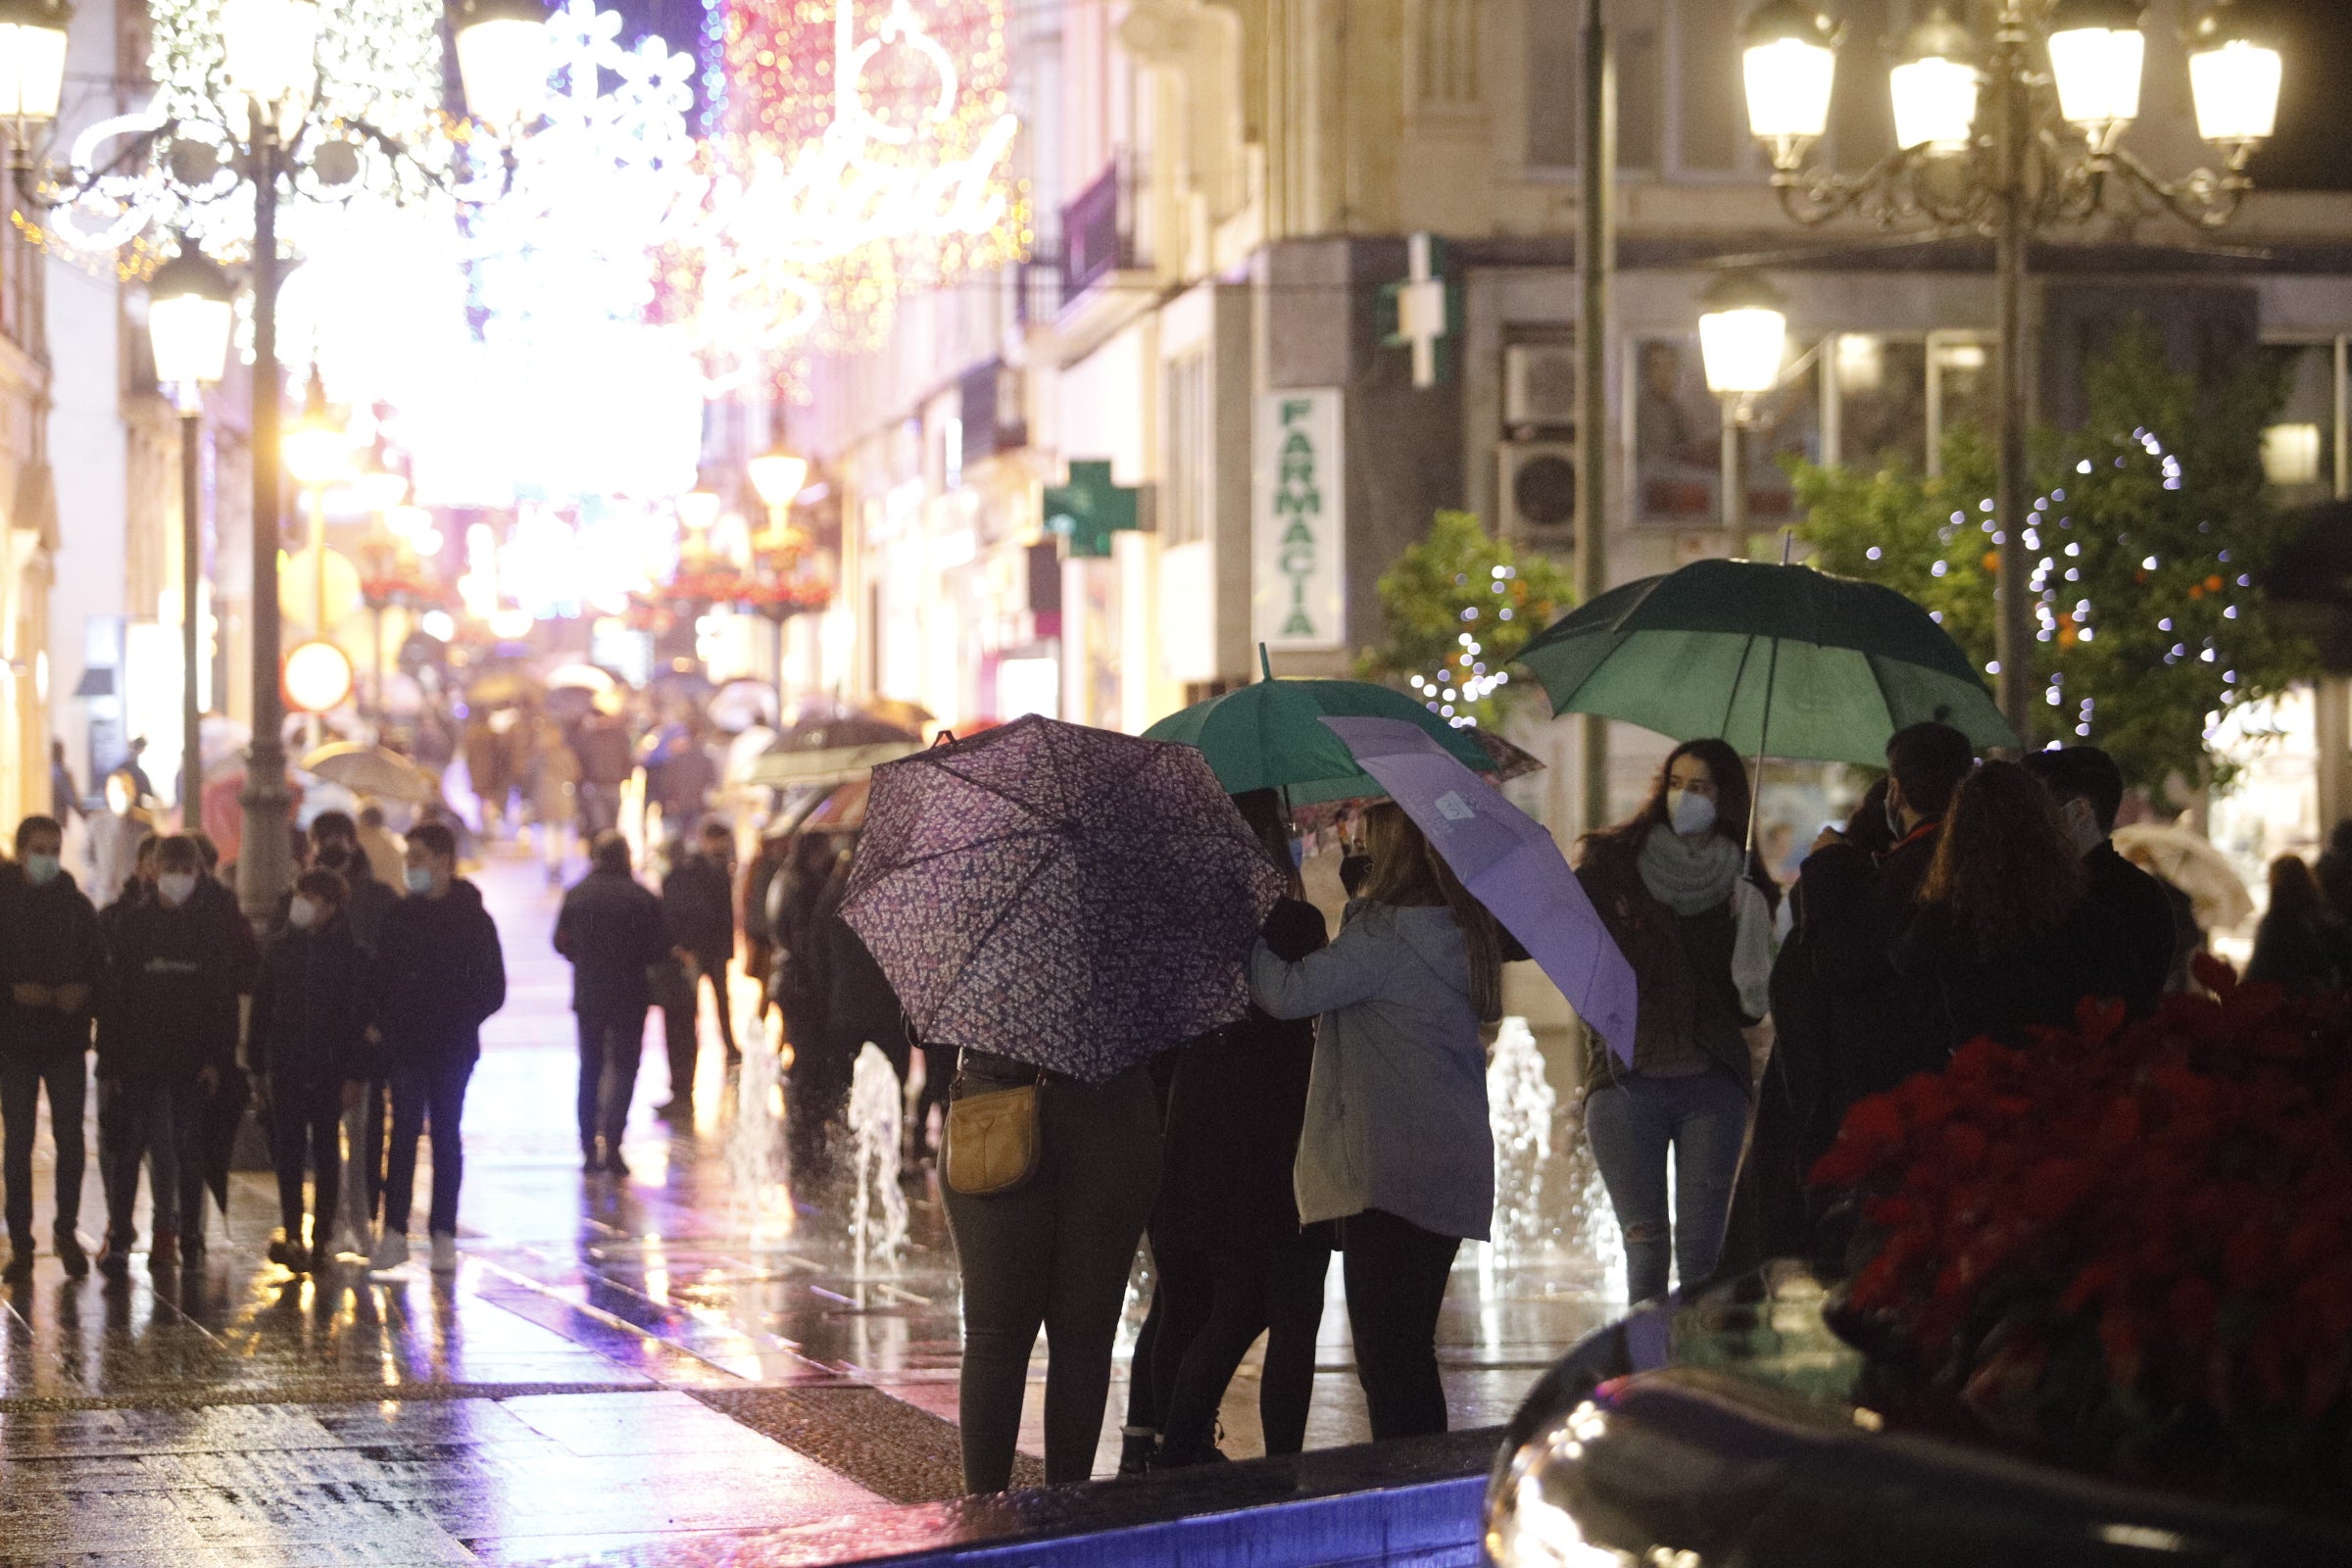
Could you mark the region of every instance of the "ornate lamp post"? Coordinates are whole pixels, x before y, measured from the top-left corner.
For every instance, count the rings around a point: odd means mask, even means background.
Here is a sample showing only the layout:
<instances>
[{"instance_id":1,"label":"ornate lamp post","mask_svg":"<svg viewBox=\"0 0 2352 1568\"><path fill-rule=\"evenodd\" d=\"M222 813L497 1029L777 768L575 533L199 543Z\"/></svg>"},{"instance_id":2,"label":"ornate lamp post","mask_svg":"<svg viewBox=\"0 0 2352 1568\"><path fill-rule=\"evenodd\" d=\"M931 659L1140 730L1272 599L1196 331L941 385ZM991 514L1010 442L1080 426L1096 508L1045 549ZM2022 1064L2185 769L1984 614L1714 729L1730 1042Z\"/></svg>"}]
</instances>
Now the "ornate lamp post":
<instances>
[{"instance_id":1,"label":"ornate lamp post","mask_svg":"<svg viewBox=\"0 0 2352 1568\"><path fill-rule=\"evenodd\" d=\"M809 466L807 459L788 451L779 435L768 449L747 461L748 478L769 514L769 531L760 544L781 562L790 541L790 512L794 499L806 485ZM787 710L784 662L785 622L792 612L780 605L765 614L770 623L777 722L780 729Z\"/></svg>"},{"instance_id":2,"label":"ornate lamp post","mask_svg":"<svg viewBox=\"0 0 2352 1568\"><path fill-rule=\"evenodd\" d=\"M221 379L233 323L234 287L224 272L191 244L184 244L179 254L160 268L150 280L149 333L159 381L176 388L180 418L183 663L181 817L184 829L198 826L202 780L201 720L197 674L201 650L199 578L202 568L202 546L199 439L203 415L202 392Z\"/></svg>"},{"instance_id":3,"label":"ornate lamp post","mask_svg":"<svg viewBox=\"0 0 2352 1568\"><path fill-rule=\"evenodd\" d=\"M1996 250L1997 649L1999 705L2022 738L2028 735L2032 692L2031 530L2026 515L2025 274L2029 239L2041 230L2113 211L2127 216L2161 210L2208 230L2228 223L2250 188L2246 161L2274 127L2281 72L2279 52L2226 0L2207 11L2190 37L2189 74L2199 133L2222 153L2226 164L2167 181L2120 143L2139 110L2143 0L1992 0L1992 37L1980 45L1945 4L1936 4L1909 36L1889 76L1899 149L1864 173L1846 177L1809 165L1808 154L1827 129L1839 28L1803 0L1764 0L1744 25L1744 84L1751 130L1772 155L1774 185L1788 216L1810 226L1854 214L1879 223L1990 237Z\"/></svg>"},{"instance_id":4,"label":"ornate lamp post","mask_svg":"<svg viewBox=\"0 0 2352 1568\"><path fill-rule=\"evenodd\" d=\"M1722 520L1737 549L1744 548L1746 528L1744 431L1752 418L1754 399L1778 385L1786 354L1787 323L1779 294L1758 272L1739 271L1725 274L1709 289L1700 322L1702 364L1709 388L1722 402Z\"/></svg>"}]
</instances>

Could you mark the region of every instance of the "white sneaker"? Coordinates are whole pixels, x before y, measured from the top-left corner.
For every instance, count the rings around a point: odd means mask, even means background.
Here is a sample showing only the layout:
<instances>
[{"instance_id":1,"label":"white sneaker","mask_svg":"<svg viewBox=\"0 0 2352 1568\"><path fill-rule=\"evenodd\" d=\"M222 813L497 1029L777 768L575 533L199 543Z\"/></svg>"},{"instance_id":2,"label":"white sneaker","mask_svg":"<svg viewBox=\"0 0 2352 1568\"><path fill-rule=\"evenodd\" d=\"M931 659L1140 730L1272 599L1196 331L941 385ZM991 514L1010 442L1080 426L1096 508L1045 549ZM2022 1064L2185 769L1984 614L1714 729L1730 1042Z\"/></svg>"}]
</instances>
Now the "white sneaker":
<instances>
[{"instance_id":1,"label":"white sneaker","mask_svg":"<svg viewBox=\"0 0 2352 1568\"><path fill-rule=\"evenodd\" d=\"M437 1232L432 1234L430 1244L430 1270L436 1273L451 1273L458 1268L459 1256L454 1234Z\"/></svg>"},{"instance_id":2,"label":"white sneaker","mask_svg":"<svg viewBox=\"0 0 2352 1568\"><path fill-rule=\"evenodd\" d=\"M410 1248L406 1234L387 1231L379 1240L371 1252L369 1262L372 1271L385 1271L401 1267L410 1260Z\"/></svg>"}]
</instances>

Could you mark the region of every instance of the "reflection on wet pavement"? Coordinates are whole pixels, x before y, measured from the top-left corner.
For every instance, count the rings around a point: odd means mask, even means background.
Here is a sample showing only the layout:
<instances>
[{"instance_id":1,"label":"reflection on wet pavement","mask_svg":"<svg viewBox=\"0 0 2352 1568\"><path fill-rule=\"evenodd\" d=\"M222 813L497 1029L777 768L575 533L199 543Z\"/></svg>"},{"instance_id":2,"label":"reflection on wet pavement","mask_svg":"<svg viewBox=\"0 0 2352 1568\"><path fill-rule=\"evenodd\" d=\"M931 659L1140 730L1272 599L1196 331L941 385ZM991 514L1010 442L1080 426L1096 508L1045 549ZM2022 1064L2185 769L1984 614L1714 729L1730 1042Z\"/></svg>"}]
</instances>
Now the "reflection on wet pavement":
<instances>
[{"instance_id":1,"label":"reflection on wet pavement","mask_svg":"<svg viewBox=\"0 0 2352 1568\"><path fill-rule=\"evenodd\" d=\"M125 1281L67 1280L49 1256L0 1299L0 1568L31 1563L379 1564L805 1560L817 1522L827 1543L860 1540L847 1516L955 1494L958 1302L937 1192L910 1179L913 1246L898 1265L861 1272L841 1239L841 1195L745 1193L729 1175L734 1110L714 1037L703 1056L696 1127L671 1132L645 1108L667 1097L657 1022L626 1148L631 1178L582 1177L571 1124L574 1061L566 967L547 946L555 906L527 859L496 858L480 876L507 942L511 1002L490 1026L468 1100L461 1271L437 1278L416 1266L374 1279L354 1265L297 1279L264 1261L276 1200L267 1173L239 1173L204 1264ZM1440 1336L1455 1425L1499 1422L1544 1366L1612 1309L1556 1270L1479 1271L1457 1271ZM1335 1270L1308 1446L1360 1443L1366 1433ZM1227 1452L1258 1453L1254 1360L1237 1379L1223 1413ZM1042 1450L1042 1399L1034 1390L1025 1412L1024 1451ZM85 1186L83 1234L103 1224L94 1172ZM911 1521L875 1514L875 1547ZM1097 1471L1115 1465L1115 1413ZM35 1176L47 1235L47 1169Z\"/></svg>"}]
</instances>

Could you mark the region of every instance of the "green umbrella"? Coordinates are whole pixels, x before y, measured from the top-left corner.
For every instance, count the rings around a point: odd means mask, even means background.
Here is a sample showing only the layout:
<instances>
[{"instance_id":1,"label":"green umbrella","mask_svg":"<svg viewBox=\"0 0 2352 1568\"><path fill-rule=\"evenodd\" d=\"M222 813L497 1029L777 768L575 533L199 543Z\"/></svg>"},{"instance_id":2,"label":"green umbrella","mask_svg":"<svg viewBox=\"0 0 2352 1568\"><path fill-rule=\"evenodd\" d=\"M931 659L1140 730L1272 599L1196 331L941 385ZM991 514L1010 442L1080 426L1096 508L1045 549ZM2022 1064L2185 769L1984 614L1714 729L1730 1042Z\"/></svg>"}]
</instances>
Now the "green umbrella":
<instances>
[{"instance_id":1,"label":"green umbrella","mask_svg":"<svg viewBox=\"0 0 2352 1568\"><path fill-rule=\"evenodd\" d=\"M1346 745L1318 720L1326 716L1365 716L1400 719L1418 724L1467 766L1493 774L1499 764L1467 729L1458 729L1412 699L1390 688L1362 681L1270 678L1182 710L1148 728L1145 738L1188 744L1203 752L1218 779L1229 793L1271 787L1285 788L1293 806L1387 794L1385 788L1363 771Z\"/></svg>"},{"instance_id":2,"label":"green umbrella","mask_svg":"<svg viewBox=\"0 0 2352 1568\"><path fill-rule=\"evenodd\" d=\"M1530 642L1519 655L1552 699L1554 711L1593 713L1634 723L1680 741L1716 736L1746 755L1882 764L1887 738L1910 723L1935 719L1961 729L1980 749L2019 745L1967 657L1926 611L1891 588L1828 575L1809 566L1709 559L1616 588L1566 615Z\"/></svg>"}]
</instances>

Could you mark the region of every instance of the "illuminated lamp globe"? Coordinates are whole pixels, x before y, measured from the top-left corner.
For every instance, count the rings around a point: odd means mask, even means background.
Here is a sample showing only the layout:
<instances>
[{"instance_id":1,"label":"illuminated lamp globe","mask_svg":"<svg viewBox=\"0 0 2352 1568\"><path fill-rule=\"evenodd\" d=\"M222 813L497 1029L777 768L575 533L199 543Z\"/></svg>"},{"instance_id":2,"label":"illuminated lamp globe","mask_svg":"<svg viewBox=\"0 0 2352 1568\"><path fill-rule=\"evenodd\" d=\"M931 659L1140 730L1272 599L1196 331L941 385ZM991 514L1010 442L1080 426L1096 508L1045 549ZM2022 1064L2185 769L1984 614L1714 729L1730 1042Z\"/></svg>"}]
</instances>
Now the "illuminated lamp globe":
<instances>
[{"instance_id":1,"label":"illuminated lamp globe","mask_svg":"<svg viewBox=\"0 0 2352 1568\"><path fill-rule=\"evenodd\" d=\"M787 505L805 486L809 466L807 460L788 451L779 444L750 459L746 465L748 475L755 490L764 504L771 508Z\"/></svg>"},{"instance_id":2,"label":"illuminated lamp globe","mask_svg":"<svg viewBox=\"0 0 2352 1568\"><path fill-rule=\"evenodd\" d=\"M323 713L335 709L348 699L353 689L354 673L352 662L339 647L327 641L315 640L301 643L287 653L282 668L282 693L290 710L307 713Z\"/></svg>"},{"instance_id":3,"label":"illuminated lamp globe","mask_svg":"<svg viewBox=\"0 0 2352 1568\"><path fill-rule=\"evenodd\" d=\"M1780 295L1759 273L1740 271L1728 274L1709 289L1699 323L1703 366L1708 387L1719 396L1755 395L1770 391L1778 384L1786 352L1787 322Z\"/></svg>"},{"instance_id":4,"label":"illuminated lamp globe","mask_svg":"<svg viewBox=\"0 0 2352 1568\"><path fill-rule=\"evenodd\" d=\"M161 266L149 282L149 333L158 381L189 390L219 382L222 374L233 324L233 286L221 269L185 240L179 254Z\"/></svg>"},{"instance_id":5,"label":"illuminated lamp globe","mask_svg":"<svg viewBox=\"0 0 2352 1568\"><path fill-rule=\"evenodd\" d=\"M679 497L676 506L681 522L688 530L700 533L706 532L715 524L723 508L722 498L711 490L699 486L695 489Z\"/></svg>"},{"instance_id":6,"label":"illuminated lamp globe","mask_svg":"<svg viewBox=\"0 0 2352 1568\"><path fill-rule=\"evenodd\" d=\"M2145 47L2140 25L2141 0L2057 0L2050 13L2048 50L2062 114L2069 122L2097 137L2132 121L2137 114Z\"/></svg>"},{"instance_id":7,"label":"illuminated lamp globe","mask_svg":"<svg viewBox=\"0 0 2352 1568\"><path fill-rule=\"evenodd\" d=\"M1744 87L1751 131L1759 139L1798 145L1819 138L1826 130L1834 80L1838 32L1829 19L1798 0L1766 0L1749 17L1741 31Z\"/></svg>"},{"instance_id":8,"label":"illuminated lamp globe","mask_svg":"<svg viewBox=\"0 0 2352 1568\"><path fill-rule=\"evenodd\" d=\"M1906 39L1903 62L1890 69L1889 81L1897 144L1905 149L1920 147L1936 156L1963 153L1972 142L1981 75L1972 61L1973 39L1940 3Z\"/></svg>"},{"instance_id":9,"label":"illuminated lamp globe","mask_svg":"<svg viewBox=\"0 0 2352 1568\"><path fill-rule=\"evenodd\" d=\"M388 514L401 508L409 496L410 482L407 476L387 469L371 459L352 476L351 485L364 509L371 513Z\"/></svg>"},{"instance_id":10,"label":"illuminated lamp globe","mask_svg":"<svg viewBox=\"0 0 2352 1568\"><path fill-rule=\"evenodd\" d=\"M0 0L0 116L22 122L45 122L55 119L60 105L72 8L61 0Z\"/></svg>"},{"instance_id":11,"label":"illuminated lamp globe","mask_svg":"<svg viewBox=\"0 0 2352 1568\"><path fill-rule=\"evenodd\" d=\"M538 0L465 0L456 17L456 48L465 99L470 116L504 134L540 118L549 88L551 61L545 10Z\"/></svg>"},{"instance_id":12,"label":"illuminated lamp globe","mask_svg":"<svg viewBox=\"0 0 2352 1568\"><path fill-rule=\"evenodd\" d=\"M326 403L322 382L314 368L302 417L281 436L281 454L288 472L303 486L324 486L351 475L353 463L352 441L348 430L334 418Z\"/></svg>"},{"instance_id":13,"label":"illuminated lamp globe","mask_svg":"<svg viewBox=\"0 0 2352 1568\"><path fill-rule=\"evenodd\" d=\"M2192 94L2201 136L2228 148L2248 148L2274 134L2282 76L2282 58L2271 39L2248 24L2236 6L2225 0L2202 17L2191 34L2189 62Z\"/></svg>"},{"instance_id":14,"label":"illuminated lamp globe","mask_svg":"<svg viewBox=\"0 0 2352 1568\"><path fill-rule=\"evenodd\" d=\"M321 28L320 7L312 0L225 0L219 14L225 74L232 86L260 104L278 105L311 86L317 76L316 52Z\"/></svg>"}]
</instances>

